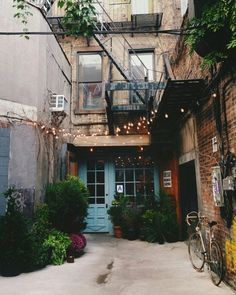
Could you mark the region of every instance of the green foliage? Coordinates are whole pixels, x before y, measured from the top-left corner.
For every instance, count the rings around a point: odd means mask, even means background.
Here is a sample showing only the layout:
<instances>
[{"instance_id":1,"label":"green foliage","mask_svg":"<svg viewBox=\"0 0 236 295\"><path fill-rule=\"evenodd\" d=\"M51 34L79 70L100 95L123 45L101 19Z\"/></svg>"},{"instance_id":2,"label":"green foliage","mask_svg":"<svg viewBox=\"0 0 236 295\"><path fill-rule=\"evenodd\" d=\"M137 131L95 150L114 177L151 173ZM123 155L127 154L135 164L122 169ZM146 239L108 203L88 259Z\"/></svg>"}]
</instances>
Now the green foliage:
<instances>
[{"instance_id":1,"label":"green foliage","mask_svg":"<svg viewBox=\"0 0 236 295\"><path fill-rule=\"evenodd\" d=\"M96 11L94 6L93 5L93 0L82 0L78 1L68 0L59 0L58 5L60 7L64 7L65 9L65 14L62 21L63 26L66 30L69 36L70 35L78 37L76 36L83 36L87 37L92 36L93 32L93 29L95 22Z\"/></svg>"},{"instance_id":2,"label":"green foliage","mask_svg":"<svg viewBox=\"0 0 236 295\"><path fill-rule=\"evenodd\" d=\"M15 202L16 191L14 188L10 188L6 191L5 196L7 199L7 208L6 215L0 218L0 273L7 276L16 275L23 271L27 271L29 267L30 263L30 254L32 250L31 236L29 232L29 223L18 210L17 206Z\"/></svg>"},{"instance_id":3,"label":"green foliage","mask_svg":"<svg viewBox=\"0 0 236 295\"><path fill-rule=\"evenodd\" d=\"M32 244L32 248L33 248L31 260L32 260L32 269L36 269L41 268L45 266L50 263L50 252L48 248L49 247L45 247L44 242L48 237L50 233L52 226L49 221L49 215L48 206L45 204L39 204L36 209L33 220L33 223L31 228Z\"/></svg>"},{"instance_id":4,"label":"green foliage","mask_svg":"<svg viewBox=\"0 0 236 295\"><path fill-rule=\"evenodd\" d=\"M220 60L221 61L226 60L230 53L230 50L236 48L236 0L218 0L214 1L210 0L206 0L203 12L201 17L192 19L189 23L187 27L187 35L185 41L190 47L190 51L193 52L197 47L199 42L204 38L209 39L211 34L216 33L223 32L222 38L222 42L220 42L220 48L215 50L214 51L214 47L211 52L204 57L204 61L203 65L210 65L214 64ZM227 37L228 39L224 45L224 42ZM215 39L219 38L216 34Z\"/></svg>"},{"instance_id":5,"label":"green foliage","mask_svg":"<svg viewBox=\"0 0 236 295\"><path fill-rule=\"evenodd\" d=\"M129 239L131 240L136 239L139 237L139 233L141 216L141 212L142 212L136 204L130 204L132 205L128 205L123 209L122 216L122 232L124 237Z\"/></svg>"},{"instance_id":6,"label":"green foliage","mask_svg":"<svg viewBox=\"0 0 236 295\"><path fill-rule=\"evenodd\" d=\"M50 250L51 252L51 263L55 265L59 265L64 263L67 253L67 251L71 244L71 240L70 240L69 236L57 230L53 230L49 235L47 239L44 242L44 246Z\"/></svg>"},{"instance_id":7,"label":"green foliage","mask_svg":"<svg viewBox=\"0 0 236 295\"><path fill-rule=\"evenodd\" d=\"M141 238L150 242L157 242L162 243L166 240L168 242L173 242L178 240L178 227L175 202L173 197L167 195L163 192L160 193L159 199L156 206L145 211L142 217Z\"/></svg>"},{"instance_id":8,"label":"green foliage","mask_svg":"<svg viewBox=\"0 0 236 295\"><path fill-rule=\"evenodd\" d=\"M109 214L111 221L112 222L114 226L121 226L123 221L122 217L123 211L126 206L127 205L129 200L128 197L121 195L119 195L115 197L115 200L113 200L112 205L107 211L108 215Z\"/></svg>"},{"instance_id":9,"label":"green foliage","mask_svg":"<svg viewBox=\"0 0 236 295\"><path fill-rule=\"evenodd\" d=\"M80 232L86 227L85 219L87 215L89 193L86 187L78 177L68 176L66 180L53 184L49 185L46 190L46 194L45 201L48 206L49 214L49 220L52 224L52 226L59 230L66 233Z\"/></svg>"}]
</instances>

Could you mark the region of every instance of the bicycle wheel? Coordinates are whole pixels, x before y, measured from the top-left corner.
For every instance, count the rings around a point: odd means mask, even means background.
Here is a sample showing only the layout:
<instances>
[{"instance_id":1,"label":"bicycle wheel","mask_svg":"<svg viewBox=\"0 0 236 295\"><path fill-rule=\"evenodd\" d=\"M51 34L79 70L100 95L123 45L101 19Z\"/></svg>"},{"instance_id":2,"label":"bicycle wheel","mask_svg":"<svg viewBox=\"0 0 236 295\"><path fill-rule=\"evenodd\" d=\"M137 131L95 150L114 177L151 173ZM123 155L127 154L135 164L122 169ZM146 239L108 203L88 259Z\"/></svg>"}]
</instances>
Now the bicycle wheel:
<instances>
[{"instance_id":1,"label":"bicycle wheel","mask_svg":"<svg viewBox=\"0 0 236 295\"><path fill-rule=\"evenodd\" d=\"M189 257L192 265L194 269L200 272L201 271L202 271L205 261L204 249L203 248L200 236L199 234L195 232L196 233L191 234L189 238L188 249Z\"/></svg>"},{"instance_id":2,"label":"bicycle wheel","mask_svg":"<svg viewBox=\"0 0 236 295\"><path fill-rule=\"evenodd\" d=\"M210 264L209 262L210 270L210 275L213 283L217 286L219 285L223 278L223 262L222 253L219 245L216 241L212 241L211 247L210 250Z\"/></svg>"}]
</instances>

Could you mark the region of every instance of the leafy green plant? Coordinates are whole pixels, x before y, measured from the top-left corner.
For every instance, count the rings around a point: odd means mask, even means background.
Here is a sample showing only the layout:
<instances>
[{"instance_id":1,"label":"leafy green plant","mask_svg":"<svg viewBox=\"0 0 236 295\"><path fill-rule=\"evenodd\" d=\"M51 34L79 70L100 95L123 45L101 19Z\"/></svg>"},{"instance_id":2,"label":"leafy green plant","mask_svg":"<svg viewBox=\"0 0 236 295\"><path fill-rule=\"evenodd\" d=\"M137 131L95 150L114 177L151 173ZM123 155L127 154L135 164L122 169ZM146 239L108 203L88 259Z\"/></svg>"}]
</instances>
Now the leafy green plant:
<instances>
[{"instance_id":1,"label":"leafy green plant","mask_svg":"<svg viewBox=\"0 0 236 295\"><path fill-rule=\"evenodd\" d=\"M142 221L141 228L141 239L146 240L149 242L157 242L162 243L165 241L169 242L173 242L178 240L178 225L177 221L175 201L174 197L169 196L163 192L161 192L158 201L158 205L153 208L147 209L142 216L141 221Z\"/></svg>"},{"instance_id":2,"label":"leafy green plant","mask_svg":"<svg viewBox=\"0 0 236 295\"><path fill-rule=\"evenodd\" d=\"M49 214L49 220L52 224L53 227L63 232L68 233L80 232L86 227L85 219L87 215L88 203L88 199L89 195L87 187L83 183L78 177L68 176L66 180L54 184L50 184L46 189L45 201L48 206Z\"/></svg>"},{"instance_id":3,"label":"leafy green plant","mask_svg":"<svg viewBox=\"0 0 236 295\"><path fill-rule=\"evenodd\" d=\"M32 245L33 249L32 254L32 268L35 269L41 268L45 266L50 263L50 252L48 248L44 244L44 242L48 237L52 229L52 225L49 221L49 215L48 206L45 204L38 204L33 218L33 222L31 227Z\"/></svg>"},{"instance_id":4,"label":"leafy green plant","mask_svg":"<svg viewBox=\"0 0 236 295\"><path fill-rule=\"evenodd\" d=\"M47 239L44 242L44 246L48 248L51 252L51 263L55 265L59 265L64 263L67 253L67 251L71 244L71 240L68 235L65 234L59 231L54 229L49 235Z\"/></svg>"},{"instance_id":5,"label":"leafy green plant","mask_svg":"<svg viewBox=\"0 0 236 295\"><path fill-rule=\"evenodd\" d=\"M193 18L189 23L186 31L187 35L185 41L190 47L190 53L197 49L199 42L205 38L207 43L211 37L211 34L215 34L214 41L219 48L214 48L210 46L210 51L204 56L203 65L212 65L219 61L227 59L232 49L236 48L236 4L235 0L218 0L214 1L210 0L206 0L203 12L200 18ZM221 36L221 41L219 42L220 35L216 35L222 32L223 34L223 39ZM228 40L225 42L226 38Z\"/></svg>"},{"instance_id":6,"label":"leafy green plant","mask_svg":"<svg viewBox=\"0 0 236 295\"><path fill-rule=\"evenodd\" d=\"M122 213L122 228L123 236L131 240L136 239L139 237L139 233L141 214L141 209L138 208L136 204L132 204L125 207Z\"/></svg>"},{"instance_id":7,"label":"leafy green plant","mask_svg":"<svg viewBox=\"0 0 236 295\"><path fill-rule=\"evenodd\" d=\"M93 0L82 0L78 1L68 0L59 0L58 2L58 6L65 9L65 14L62 21L63 26L66 30L68 34L69 35L76 36L83 36L87 37L92 36L95 23L96 10L93 4Z\"/></svg>"},{"instance_id":8,"label":"leafy green plant","mask_svg":"<svg viewBox=\"0 0 236 295\"><path fill-rule=\"evenodd\" d=\"M7 200L7 208L5 216L0 217L0 274L8 276L16 275L23 271L27 271L30 267L31 262L30 258L32 251L32 244L31 237L29 229L30 224L18 210L18 206L16 203L17 190L11 186L4 194Z\"/></svg>"},{"instance_id":9,"label":"leafy green plant","mask_svg":"<svg viewBox=\"0 0 236 295\"><path fill-rule=\"evenodd\" d=\"M113 201L112 200L112 205L107 211L108 215L109 214L111 221L112 222L114 226L121 226L123 221L122 216L124 208L125 208L129 201L128 197L127 197L123 195L117 195Z\"/></svg>"}]
</instances>

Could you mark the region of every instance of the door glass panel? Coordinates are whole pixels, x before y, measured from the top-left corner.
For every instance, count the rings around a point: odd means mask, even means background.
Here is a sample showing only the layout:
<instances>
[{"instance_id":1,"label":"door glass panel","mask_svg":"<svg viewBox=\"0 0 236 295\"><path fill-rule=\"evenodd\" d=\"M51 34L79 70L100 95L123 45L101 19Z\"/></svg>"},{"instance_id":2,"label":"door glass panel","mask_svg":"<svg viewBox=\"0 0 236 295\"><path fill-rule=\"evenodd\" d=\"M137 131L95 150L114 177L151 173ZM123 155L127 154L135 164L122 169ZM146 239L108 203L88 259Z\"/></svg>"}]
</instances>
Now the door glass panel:
<instances>
[{"instance_id":1,"label":"door glass panel","mask_svg":"<svg viewBox=\"0 0 236 295\"><path fill-rule=\"evenodd\" d=\"M87 186L90 194L90 196L95 196L95 185L88 184Z\"/></svg>"},{"instance_id":2,"label":"door glass panel","mask_svg":"<svg viewBox=\"0 0 236 295\"><path fill-rule=\"evenodd\" d=\"M138 168L135 172L135 175L136 181L142 181L143 179L143 170L139 169Z\"/></svg>"},{"instance_id":3,"label":"door glass panel","mask_svg":"<svg viewBox=\"0 0 236 295\"><path fill-rule=\"evenodd\" d=\"M89 204L95 204L95 198L89 198Z\"/></svg>"},{"instance_id":4,"label":"door glass panel","mask_svg":"<svg viewBox=\"0 0 236 295\"><path fill-rule=\"evenodd\" d=\"M97 183L104 183L104 172L97 172Z\"/></svg>"},{"instance_id":5,"label":"door glass panel","mask_svg":"<svg viewBox=\"0 0 236 295\"><path fill-rule=\"evenodd\" d=\"M124 170L116 170L116 181L123 181L124 179Z\"/></svg>"},{"instance_id":6,"label":"door glass panel","mask_svg":"<svg viewBox=\"0 0 236 295\"><path fill-rule=\"evenodd\" d=\"M134 183L126 183L126 195L133 196L134 196Z\"/></svg>"},{"instance_id":7,"label":"door glass panel","mask_svg":"<svg viewBox=\"0 0 236 295\"><path fill-rule=\"evenodd\" d=\"M104 185L97 185L97 196L104 196L105 194L104 189Z\"/></svg>"},{"instance_id":8,"label":"door glass panel","mask_svg":"<svg viewBox=\"0 0 236 295\"><path fill-rule=\"evenodd\" d=\"M87 175L87 183L94 183L95 181L95 176L94 172L88 172Z\"/></svg>"},{"instance_id":9,"label":"door glass panel","mask_svg":"<svg viewBox=\"0 0 236 295\"><path fill-rule=\"evenodd\" d=\"M105 204L105 198L97 198L97 204Z\"/></svg>"},{"instance_id":10,"label":"door glass panel","mask_svg":"<svg viewBox=\"0 0 236 295\"><path fill-rule=\"evenodd\" d=\"M125 173L126 181L133 181L134 179L134 172L132 168L132 170L130 169L128 170L126 170Z\"/></svg>"}]
</instances>

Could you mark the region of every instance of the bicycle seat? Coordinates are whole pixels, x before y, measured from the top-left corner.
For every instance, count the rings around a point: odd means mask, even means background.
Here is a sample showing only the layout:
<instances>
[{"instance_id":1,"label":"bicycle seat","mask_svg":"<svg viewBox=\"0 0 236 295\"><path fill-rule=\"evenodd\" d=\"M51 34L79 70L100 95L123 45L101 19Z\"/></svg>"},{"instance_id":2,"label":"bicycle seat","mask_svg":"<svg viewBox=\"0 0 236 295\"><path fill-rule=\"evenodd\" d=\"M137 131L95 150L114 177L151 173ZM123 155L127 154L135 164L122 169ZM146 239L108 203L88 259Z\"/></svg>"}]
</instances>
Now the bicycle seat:
<instances>
[{"instance_id":1,"label":"bicycle seat","mask_svg":"<svg viewBox=\"0 0 236 295\"><path fill-rule=\"evenodd\" d=\"M208 223L208 224L210 228L216 225L218 223L216 221L212 221Z\"/></svg>"}]
</instances>

